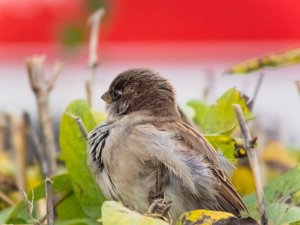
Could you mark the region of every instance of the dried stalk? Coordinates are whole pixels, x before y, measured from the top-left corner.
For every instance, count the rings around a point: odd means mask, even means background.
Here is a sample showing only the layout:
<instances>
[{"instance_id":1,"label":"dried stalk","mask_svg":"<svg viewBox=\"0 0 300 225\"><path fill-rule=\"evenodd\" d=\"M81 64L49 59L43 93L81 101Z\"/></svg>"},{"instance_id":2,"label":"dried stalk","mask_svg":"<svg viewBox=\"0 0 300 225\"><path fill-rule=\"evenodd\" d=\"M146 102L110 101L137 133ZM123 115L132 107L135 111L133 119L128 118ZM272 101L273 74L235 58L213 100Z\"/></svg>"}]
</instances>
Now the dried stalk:
<instances>
[{"instance_id":1,"label":"dried stalk","mask_svg":"<svg viewBox=\"0 0 300 225\"><path fill-rule=\"evenodd\" d=\"M47 177L46 176L45 185L46 198L47 212L47 224L49 225L53 225L54 223L54 202L52 189L52 185L53 181Z\"/></svg>"},{"instance_id":2,"label":"dried stalk","mask_svg":"<svg viewBox=\"0 0 300 225\"><path fill-rule=\"evenodd\" d=\"M10 114L8 116L12 126L11 129L12 129L11 134L11 138L14 152L15 152L16 161L17 169L16 175L17 181L18 186L22 187L25 191L27 186L26 181L26 153L25 126L24 122L23 117L22 117L18 115L14 115Z\"/></svg>"},{"instance_id":3,"label":"dried stalk","mask_svg":"<svg viewBox=\"0 0 300 225\"><path fill-rule=\"evenodd\" d=\"M4 115L0 113L0 152L4 150L5 146L4 142L5 140L5 134L6 124L5 117Z\"/></svg>"},{"instance_id":4,"label":"dried stalk","mask_svg":"<svg viewBox=\"0 0 300 225\"><path fill-rule=\"evenodd\" d=\"M8 204L8 205L13 206L16 204L17 204L17 203L3 192L0 190L0 199L1 199Z\"/></svg>"},{"instance_id":5,"label":"dried stalk","mask_svg":"<svg viewBox=\"0 0 300 225\"><path fill-rule=\"evenodd\" d=\"M300 80L296 81L295 82L299 93L300 95Z\"/></svg>"},{"instance_id":6,"label":"dried stalk","mask_svg":"<svg viewBox=\"0 0 300 225\"><path fill-rule=\"evenodd\" d=\"M70 192L64 196L58 201L54 203L54 209L56 209L62 202L73 194L73 192ZM44 222L47 218L47 214L43 216L42 216L40 220L39 221L40 223L44 223Z\"/></svg>"},{"instance_id":7,"label":"dried stalk","mask_svg":"<svg viewBox=\"0 0 300 225\"><path fill-rule=\"evenodd\" d=\"M49 175L53 174L56 170L56 163L55 159L56 149L54 134L54 131L52 126L52 122L49 110L48 102L48 98L49 94L53 88L56 81L60 73L62 68L62 64L60 62L56 62L54 66L52 75L49 80L45 78L43 70L45 58L44 56L34 56L26 60L26 65L30 82L31 87L36 97L37 101L38 112L41 129L43 149L45 153L47 160L49 170L45 173Z\"/></svg>"},{"instance_id":8,"label":"dried stalk","mask_svg":"<svg viewBox=\"0 0 300 225\"><path fill-rule=\"evenodd\" d=\"M105 13L105 11L104 9L100 9L96 11L89 17L88 22L89 26L91 27L89 45L89 52L88 67L93 69L97 67L99 63L98 60L97 47L98 49L98 38L100 30L100 25L103 17Z\"/></svg>"},{"instance_id":9,"label":"dried stalk","mask_svg":"<svg viewBox=\"0 0 300 225\"><path fill-rule=\"evenodd\" d=\"M257 155L256 154L254 147L255 141L256 143L256 138L252 138L248 127L247 127L245 119L241 108L239 104L234 104L233 107L234 107L241 131L244 139L245 145L245 147L249 161L254 177L255 181L256 195L258 200L259 206L259 211L261 219L261 223L262 225L266 225L268 224L268 220L266 212L266 208L265 204L264 197L263 187L261 179L261 174Z\"/></svg>"},{"instance_id":10,"label":"dried stalk","mask_svg":"<svg viewBox=\"0 0 300 225\"><path fill-rule=\"evenodd\" d=\"M85 82L86 86L85 88L86 90L87 102L90 107L92 106L92 93L91 80L86 80L86 84Z\"/></svg>"},{"instance_id":11,"label":"dried stalk","mask_svg":"<svg viewBox=\"0 0 300 225\"><path fill-rule=\"evenodd\" d=\"M66 112L66 114L72 118L78 125L81 131L81 132L85 139L87 139L88 135L88 132L81 118L75 115L70 112Z\"/></svg>"},{"instance_id":12,"label":"dried stalk","mask_svg":"<svg viewBox=\"0 0 300 225\"><path fill-rule=\"evenodd\" d=\"M25 123L25 129L28 137L32 142L34 146L33 149L34 153L41 168L43 175L46 176L48 171L51 169L47 166L49 166L47 162L47 158L46 157L45 152L43 152L43 148L41 144L38 136L36 132L33 128L31 122L29 114L26 112L24 112L23 115Z\"/></svg>"},{"instance_id":13,"label":"dried stalk","mask_svg":"<svg viewBox=\"0 0 300 225\"><path fill-rule=\"evenodd\" d=\"M99 64L98 54L97 52L98 46L98 42L100 30L100 25L103 17L105 13L105 9L100 9L96 11L88 18L88 23L91 29L90 30L89 50L88 67L91 71L91 76L89 77L91 78L86 81L86 91L88 103L91 108L92 105L92 87L91 82L92 84L94 80L96 75L96 71Z\"/></svg>"},{"instance_id":14,"label":"dried stalk","mask_svg":"<svg viewBox=\"0 0 300 225\"><path fill-rule=\"evenodd\" d=\"M33 215L34 203L33 204L34 200L34 193L32 190L32 197L31 201L29 200L27 195L25 191L21 188L20 187L20 191L23 196L24 202L26 206L27 210L27 212L34 225L41 225L41 224L38 220L34 219Z\"/></svg>"},{"instance_id":15,"label":"dried stalk","mask_svg":"<svg viewBox=\"0 0 300 225\"><path fill-rule=\"evenodd\" d=\"M248 103L248 107L251 111L254 107L254 105L256 101L256 99L258 95L261 85L263 81L264 75L265 74L261 73L260 72L258 80L256 84L255 90L254 91L253 96L249 104Z\"/></svg>"}]
</instances>

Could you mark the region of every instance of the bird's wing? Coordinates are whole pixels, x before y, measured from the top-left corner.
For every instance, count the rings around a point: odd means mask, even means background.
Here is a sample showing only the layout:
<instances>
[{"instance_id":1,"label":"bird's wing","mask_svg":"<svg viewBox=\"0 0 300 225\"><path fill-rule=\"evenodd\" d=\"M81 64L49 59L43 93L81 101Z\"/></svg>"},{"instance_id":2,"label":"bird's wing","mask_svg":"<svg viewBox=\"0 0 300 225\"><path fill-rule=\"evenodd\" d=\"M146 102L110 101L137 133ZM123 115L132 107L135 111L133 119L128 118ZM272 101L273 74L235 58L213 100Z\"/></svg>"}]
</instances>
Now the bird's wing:
<instances>
[{"instance_id":1,"label":"bird's wing","mask_svg":"<svg viewBox=\"0 0 300 225\"><path fill-rule=\"evenodd\" d=\"M154 125L150 124L143 124L135 126L130 132L130 135L127 136L126 140L132 152L134 152L139 157L141 161L151 161L158 166L162 164L175 176L179 179L184 181L186 185L192 193L197 194L197 189L195 185L191 174L187 165L183 162L178 154L176 154L175 143L172 138L172 134L166 131L162 131L158 129Z\"/></svg>"},{"instance_id":2,"label":"bird's wing","mask_svg":"<svg viewBox=\"0 0 300 225\"><path fill-rule=\"evenodd\" d=\"M224 167L220 161L217 153L210 143L196 130L187 124L182 121L178 121L170 124L166 128L173 131L177 137L177 143L184 147L181 148L182 151L187 151L187 155L193 152L194 155L199 155L204 156L207 161L210 165L210 168L217 181L215 187L216 193L216 197L222 210L230 212L238 216L240 215L239 211L247 210L241 198L237 192L236 189L231 182L226 172Z\"/></svg>"},{"instance_id":3,"label":"bird's wing","mask_svg":"<svg viewBox=\"0 0 300 225\"><path fill-rule=\"evenodd\" d=\"M196 198L202 199L206 197L210 200L214 197L217 202L217 206L214 206L210 209L215 209L230 212L238 216L241 210L247 210L240 197L220 163L216 152L207 140L198 132L193 128L181 121L176 122L160 123L146 123L135 126L131 131L127 141L135 144L136 151L140 151L141 160L150 158L154 161L162 163L172 174L178 178L187 190ZM204 195L212 195L210 197Z\"/></svg>"}]
</instances>

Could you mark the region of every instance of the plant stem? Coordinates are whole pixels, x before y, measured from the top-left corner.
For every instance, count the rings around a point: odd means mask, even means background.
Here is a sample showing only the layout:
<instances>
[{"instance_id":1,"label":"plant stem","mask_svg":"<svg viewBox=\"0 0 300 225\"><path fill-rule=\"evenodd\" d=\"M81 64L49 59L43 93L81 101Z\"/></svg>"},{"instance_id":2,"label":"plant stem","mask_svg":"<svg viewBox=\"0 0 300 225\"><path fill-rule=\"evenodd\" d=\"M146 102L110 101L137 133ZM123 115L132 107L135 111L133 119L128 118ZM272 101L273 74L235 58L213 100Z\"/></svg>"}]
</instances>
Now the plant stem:
<instances>
[{"instance_id":1,"label":"plant stem","mask_svg":"<svg viewBox=\"0 0 300 225\"><path fill-rule=\"evenodd\" d=\"M48 103L49 93L53 88L62 68L62 64L60 62L56 62L54 66L52 75L50 79L48 80L45 78L43 70L45 58L44 56L34 56L26 60L26 65L30 82L31 87L36 97L38 110L39 121L40 123L43 149L45 152L47 163L48 164L46 174L51 176L56 170L56 162L55 158L56 152L56 147L53 128Z\"/></svg>"},{"instance_id":2,"label":"plant stem","mask_svg":"<svg viewBox=\"0 0 300 225\"><path fill-rule=\"evenodd\" d=\"M81 131L81 132L85 139L87 139L88 135L88 132L81 118L75 115L70 112L66 112L66 114L72 118L78 125Z\"/></svg>"},{"instance_id":3,"label":"plant stem","mask_svg":"<svg viewBox=\"0 0 300 225\"><path fill-rule=\"evenodd\" d=\"M266 212L266 208L265 204L264 197L263 187L261 179L261 174L257 155L255 150L254 145L256 141L256 138L252 138L249 129L247 125L240 105L234 103L233 107L234 107L241 131L245 142L245 147L249 161L254 177L255 181L256 195L258 200L259 206L259 211L261 219L261 223L262 225L266 225L268 224L268 220Z\"/></svg>"},{"instance_id":4,"label":"plant stem","mask_svg":"<svg viewBox=\"0 0 300 225\"><path fill-rule=\"evenodd\" d=\"M86 81L86 85L85 86L86 90L87 100L89 106L92 107L93 97L93 89L92 84L95 79L96 74L99 63L97 48L98 50L98 44L100 29L102 27L100 27L102 19L105 14L105 10L103 8L96 11L89 17L88 22L90 29L89 50L89 56L87 65L91 72L90 78Z\"/></svg>"},{"instance_id":5,"label":"plant stem","mask_svg":"<svg viewBox=\"0 0 300 225\"><path fill-rule=\"evenodd\" d=\"M47 212L47 224L49 225L53 225L54 223L54 202L52 190L52 185L53 181L47 177L46 176L45 183L46 200Z\"/></svg>"}]
</instances>

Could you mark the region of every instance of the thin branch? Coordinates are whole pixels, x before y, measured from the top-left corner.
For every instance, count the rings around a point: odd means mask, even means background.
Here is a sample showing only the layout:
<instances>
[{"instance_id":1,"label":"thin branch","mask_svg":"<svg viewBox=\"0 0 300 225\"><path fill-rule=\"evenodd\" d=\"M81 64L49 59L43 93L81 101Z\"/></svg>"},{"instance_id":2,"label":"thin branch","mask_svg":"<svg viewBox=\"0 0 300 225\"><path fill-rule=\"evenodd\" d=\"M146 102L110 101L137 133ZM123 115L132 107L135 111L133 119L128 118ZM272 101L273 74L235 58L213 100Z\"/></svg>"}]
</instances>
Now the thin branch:
<instances>
[{"instance_id":1,"label":"thin branch","mask_svg":"<svg viewBox=\"0 0 300 225\"><path fill-rule=\"evenodd\" d=\"M75 115L70 112L66 112L66 114L72 118L78 125L85 139L87 139L88 135L88 132L81 118Z\"/></svg>"},{"instance_id":2,"label":"thin branch","mask_svg":"<svg viewBox=\"0 0 300 225\"><path fill-rule=\"evenodd\" d=\"M257 80L256 86L254 91L253 96L250 103L249 102L248 106L251 111L254 107L254 105L256 101L256 99L258 95L259 91L261 87L262 81L263 83L264 74L261 72L259 75L258 82Z\"/></svg>"},{"instance_id":3,"label":"thin branch","mask_svg":"<svg viewBox=\"0 0 300 225\"><path fill-rule=\"evenodd\" d=\"M49 225L53 225L54 223L54 202L52 189L52 185L53 181L47 177L46 176L45 183L46 200L47 212L47 224Z\"/></svg>"},{"instance_id":4,"label":"thin branch","mask_svg":"<svg viewBox=\"0 0 300 225\"><path fill-rule=\"evenodd\" d=\"M100 28L101 22L103 17L105 13L105 11L103 8L96 11L89 17L88 22L90 29L89 51L89 56L87 65L88 67L91 71L91 75L89 79L86 83L85 89L86 87L87 100L90 107L92 107L93 91L92 85L91 85L95 79L98 65L99 65L98 52L97 53Z\"/></svg>"},{"instance_id":5,"label":"thin branch","mask_svg":"<svg viewBox=\"0 0 300 225\"><path fill-rule=\"evenodd\" d=\"M54 84L60 73L62 66L61 62L57 62L54 66L52 77L48 80L45 78L43 70L45 58L45 56L34 56L27 59L26 62L26 66L28 73L30 84L33 91L36 97L38 109L39 120L41 129L41 134L43 139L44 140L40 142L43 144L42 148L45 152L46 157L48 166L47 165L48 170L45 174L49 175L53 174L56 170L56 162L55 158L56 152L56 147L53 127L48 104L49 94L53 88Z\"/></svg>"},{"instance_id":6,"label":"thin branch","mask_svg":"<svg viewBox=\"0 0 300 225\"><path fill-rule=\"evenodd\" d=\"M211 68L207 68L205 72L205 78L206 82L205 82L206 84L203 91L203 99L206 100L209 98L213 90L212 90L214 86L215 82L215 76L214 78L215 73L214 72Z\"/></svg>"},{"instance_id":7,"label":"thin branch","mask_svg":"<svg viewBox=\"0 0 300 225\"><path fill-rule=\"evenodd\" d=\"M26 139L25 130L25 125L24 120L22 116L18 115L9 114L8 117L10 121L11 125L11 141L14 152L17 168L16 178L18 186L22 187L26 191L27 184L27 180L26 167L27 167L26 160L26 142L25 137Z\"/></svg>"},{"instance_id":8,"label":"thin branch","mask_svg":"<svg viewBox=\"0 0 300 225\"><path fill-rule=\"evenodd\" d=\"M296 81L295 82L295 83L297 87L299 93L300 95L300 80Z\"/></svg>"},{"instance_id":9,"label":"thin branch","mask_svg":"<svg viewBox=\"0 0 300 225\"><path fill-rule=\"evenodd\" d=\"M43 149L38 136L36 132L33 128L31 122L29 114L26 112L24 112L23 115L25 123L25 127L27 135L31 140L34 146L33 148L32 148L39 164L41 168L43 175L45 176L47 175L47 171L49 171L48 165L45 153L44 154Z\"/></svg>"},{"instance_id":10,"label":"thin branch","mask_svg":"<svg viewBox=\"0 0 300 225\"><path fill-rule=\"evenodd\" d=\"M96 68L98 65L99 64L97 51L98 45L98 38L100 31L100 25L103 17L105 13L105 11L103 8L96 11L89 17L88 22L91 28L90 34L89 47L89 52L88 67L91 68Z\"/></svg>"},{"instance_id":11,"label":"thin branch","mask_svg":"<svg viewBox=\"0 0 300 225\"><path fill-rule=\"evenodd\" d=\"M0 151L1 153L4 149L5 147L5 131L7 127L7 126L4 114L0 113Z\"/></svg>"},{"instance_id":12,"label":"thin branch","mask_svg":"<svg viewBox=\"0 0 300 225\"><path fill-rule=\"evenodd\" d=\"M49 92L53 89L54 85L60 74L62 70L63 65L62 62L58 61L56 61L54 65L52 75L49 81L48 82L48 92Z\"/></svg>"},{"instance_id":13,"label":"thin branch","mask_svg":"<svg viewBox=\"0 0 300 225\"><path fill-rule=\"evenodd\" d=\"M92 91L91 80L89 79L90 80L86 80L86 88L85 88L86 90L87 102L90 107L92 106Z\"/></svg>"},{"instance_id":14,"label":"thin branch","mask_svg":"<svg viewBox=\"0 0 300 225\"><path fill-rule=\"evenodd\" d=\"M29 199L27 195L24 190L21 187L19 188L24 200L25 205L27 210L27 212L34 225L41 225L41 224L38 220L34 219L33 215L34 203L33 204L34 200L34 193L32 190L32 197L31 202Z\"/></svg>"},{"instance_id":15,"label":"thin branch","mask_svg":"<svg viewBox=\"0 0 300 225\"><path fill-rule=\"evenodd\" d=\"M256 192L257 197L259 205L259 210L261 219L261 223L262 225L266 225L268 224L268 220L266 212L266 208L265 204L264 197L263 187L261 179L261 174L259 166L258 158L255 151L254 146L257 139L258 138L252 138L248 127L247 126L241 107L237 103L232 106L234 107L241 131L245 142L245 149L246 149L250 165L254 175Z\"/></svg>"},{"instance_id":16,"label":"thin branch","mask_svg":"<svg viewBox=\"0 0 300 225\"><path fill-rule=\"evenodd\" d=\"M58 201L54 203L54 209L56 209L62 202L73 194L73 192L70 192L68 193L64 196ZM44 223L44 222L47 218L47 214L43 216L39 221L40 223Z\"/></svg>"},{"instance_id":17,"label":"thin branch","mask_svg":"<svg viewBox=\"0 0 300 225\"><path fill-rule=\"evenodd\" d=\"M12 206L16 205L16 202L8 196L3 192L0 190L0 199L1 199L9 205Z\"/></svg>"}]
</instances>

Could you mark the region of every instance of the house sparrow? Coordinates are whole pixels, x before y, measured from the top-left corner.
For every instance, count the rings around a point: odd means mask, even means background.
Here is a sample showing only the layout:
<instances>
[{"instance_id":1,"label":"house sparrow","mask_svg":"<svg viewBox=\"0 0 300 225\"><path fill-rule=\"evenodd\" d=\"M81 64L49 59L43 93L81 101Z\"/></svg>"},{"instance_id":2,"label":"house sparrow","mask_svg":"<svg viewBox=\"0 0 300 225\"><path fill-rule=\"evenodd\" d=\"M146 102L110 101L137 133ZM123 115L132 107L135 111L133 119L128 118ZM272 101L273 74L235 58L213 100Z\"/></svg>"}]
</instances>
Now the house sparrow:
<instances>
[{"instance_id":1,"label":"house sparrow","mask_svg":"<svg viewBox=\"0 0 300 225\"><path fill-rule=\"evenodd\" d=\"M160 197L173 202L169 212L174 221L184 212L199 209L206 209L230 212L240 218L240 211L246 209L239 195L229 179L229 171L232 166L223 156L217 153L206 139L197 131L182 120L177 106L173 87L168 81L152 70L144 69L130 69L118 75L111 84L108 91L103 94L102 98L107 104L108 118L106 122L96 127L88 136L88 163L103 193L108 199L120 201L129 208L145 213L154 199Z\"/></svg>"}]
</instances>

